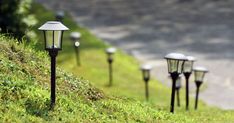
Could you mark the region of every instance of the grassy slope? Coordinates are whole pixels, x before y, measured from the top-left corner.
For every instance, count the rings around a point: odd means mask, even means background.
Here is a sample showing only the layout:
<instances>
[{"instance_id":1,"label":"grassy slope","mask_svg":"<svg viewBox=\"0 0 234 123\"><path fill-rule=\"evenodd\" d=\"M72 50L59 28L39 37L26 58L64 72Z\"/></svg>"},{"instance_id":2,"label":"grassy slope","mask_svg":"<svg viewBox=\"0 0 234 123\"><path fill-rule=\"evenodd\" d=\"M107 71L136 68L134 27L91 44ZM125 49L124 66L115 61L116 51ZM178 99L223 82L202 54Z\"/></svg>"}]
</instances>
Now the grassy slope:
<instances>
[{"instance_id":1,"label":"grassy slope","mask_svg":"<svg viewBox=\"0 0 234 123\"><path fill-rule=\"evenodd\" d=\"M150 103L144 102L144 86L141 80L141 74L138 69L138 63L131 57L124 54L119 51L116 55L114 65L115 69L114 84L113 88L107 87L107 70L106 57L104 50L106 46L98 39L89 33L86 29L78 27L68 16L64 23L73 31L80 31L83 35L81 49L82 67L77 67L75 63L75 55L71 44L68 37L69 32L65 32L64 45L64 49L60 53L58 59L59 67L71 72L76 76L80 77L78 79L58 69L58 90L57 105L54 111L48 111L49 97L49 62L45 52L36 52L30 48L26 48L22 46L16 46L13 42L15 41L11 39L7 39L3 36L0 36L0 47L1 51L0 58L0 85L1 102L0 109L0 118L4 121L12 122L13 121L20 121L24 122L29 121L78 121L86 122L95 121L101 122L118 121L151 122L155 121L162 122L203 122L234 121L233 115L233 111L224 111L214 108L208 107L201 103L199 111L184 112L184 107L176 108L176 114L172 116L169 112L170 89L161 85L160 83L154 80L150 82ZM53 20L53 14L43 9L40 5L34 4L34 8L32 11L36 14L40 21L38 26L50 19ZM108 95L115 95L113 96L106 96L101 92L95 88L82 78L90 80L92 84L101 89ZM42 37L40 34L39 38L40 42ZM33 47L40 49L43 47ZM42 46L39 42L38 46Z\"/></svg>"},{"instance_id":2,"label":"grassy slope","mask_svg":"<svg viewBox=\"0 0 234 123\"><path fill-rule=\"evenodd\" d=\"M139 121L152 121L165 116L169 117L169 114L155 110L146 105L134 100L126 99L118 97L111 97L105 96L102 92L90 85L88 81L78 78L76 78L72 75L66 73L60 69L57 69L57 102L56 107L53 112L49 110L49 95L50 89L49 78L50 74L49 65L49 61L44 52L37 52L30 48L22 45L17 45L15 40L10 39L4 36L0 35L0 47L1 51L0 58L0 71L1 69L0 78L0 103L1 101L0 110L0 119L4 122L28 122L35 121L39 122L50 121L90 122L92 121L99 122L108 121ZM160 115L156 114L160 113Z\"/></svg>"},{"instance_id":3,"label":"grassy slope","mask_svg":"<svg viewBox=\"0 0 234 123\"><path fill-rule=\"evenodd\" d=\"M71 72L76 75L83 77L91 81L94 85L102 90L106 93L117 96L122 96L132 98L139 100L144 104L144 83L142 82L141 73L139 70L139 65L135 59L119 51L117 53L115 56L114 67L114 87L108 87L108 73L107 68L106 55L104 51L107 46L102 41L91 34L86 29L79 26L67 15L64 22L71 30L65 33L64 44L64 50L60 54L58 60L61 67L67 71ZM190 106L191 112L184 112L184 91L182 91L182 108L175 108L177 115L181 115L187 119L191 119L195 121L208 121L212 119L215 121L234 121L231 117L234 112L230 111L222 111L218 109L214 108L208 107L201 102L199 106L199 111L194 112L193 108L194 104L194 100L190 98ZM169 108L170 100L170 88L164 86L159 82L153 79L150 83L150 101L146 104L151 106L157 110L162 110L168 112ZM74 50L68 36L71 31L78 31L82 33L81 46L81 57L82 67L76 67L75 55ZM39 20L47 21L49 18L53 20L53 13L45 12L49 15L45 16L38 16ZM41 13L37 11L46 12L39 7L35 13ZM172 121L177 118L179 119L182 117L172 117ZM38 26L41 24L39 22ZM184 90L184 88L181 89Z\"/></svg>"}]
</instances>

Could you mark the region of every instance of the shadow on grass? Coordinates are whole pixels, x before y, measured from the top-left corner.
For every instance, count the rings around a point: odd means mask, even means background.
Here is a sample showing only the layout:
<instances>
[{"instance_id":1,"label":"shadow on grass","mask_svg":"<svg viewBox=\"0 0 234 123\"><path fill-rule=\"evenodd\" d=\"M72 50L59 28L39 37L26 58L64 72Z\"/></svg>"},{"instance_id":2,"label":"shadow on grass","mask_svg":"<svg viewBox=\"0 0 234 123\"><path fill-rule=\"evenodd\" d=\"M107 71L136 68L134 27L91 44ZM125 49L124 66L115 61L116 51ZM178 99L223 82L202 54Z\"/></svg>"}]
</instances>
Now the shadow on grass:
<instances>
[{"instance_id":1,"label":"shadow on grass","mask_svg":"<svg viewBox=\"0 0 234 123\"><path fill-rule=\"evenodd\" d=\"M49 114L48 116L50 109L50 102L48 98L46 101L39 100L29 99L25 102L26 112L29 114L34 116L43 118L45 120L49 120Z\"/></svg>"}]
</instances>

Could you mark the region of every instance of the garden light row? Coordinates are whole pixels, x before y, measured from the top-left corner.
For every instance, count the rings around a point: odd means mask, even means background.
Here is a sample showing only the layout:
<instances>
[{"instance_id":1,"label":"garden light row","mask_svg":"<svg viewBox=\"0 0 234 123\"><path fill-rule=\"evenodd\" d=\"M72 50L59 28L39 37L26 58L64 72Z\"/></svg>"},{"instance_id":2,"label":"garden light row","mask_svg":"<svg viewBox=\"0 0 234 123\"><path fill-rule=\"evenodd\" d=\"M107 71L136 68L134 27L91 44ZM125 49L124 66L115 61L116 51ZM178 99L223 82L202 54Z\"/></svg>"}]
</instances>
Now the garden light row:
<instances>
[{"instance_id":1,"label":"garden light row","mask_svg":"<svg viewBox=\"0 0 234 123\"><path fill-rule=\"evenodd\" d=\"M175 94L176 90L179 91L180 85L178 82L180 82L180 74L182 74L183 73L186 79L186 108L188 111L189 101L189 78L193 71L195 76L195 81L197 88L196 98L195 109L197 109L198 96L199 90L200 85L202 84L205 73L209 71L206 68L202 67L197 67L193 68L193 64L195 60L195 58L191 56L186 56L182 54L178 53L171 53L167 55L166 54L165 58L167 61L168 67L168 71L172 79L172 83L171 102L170 112L174 113L174 106ZM48 51L51 58L51 104L50 102L51 109L53 109L55 104L56 96L55 90L56 84L56 56L58 55L58 51L63 49L62 48L62 44L63 32L69 29L64 25L60 22L62 18L61 19L61 14L60 16L56 16L58 21L49 21L47 22L38 29L42 31L43 31L45 43L45 50L47 50ZM82 35L78 32L73 32L70 36L71 40L74 42L74 46L76 50L77 64L78 65L80 65L79 47L80 45L79 40L81 36ZM143 75L143 80L145 81L146 87L146 99L148 100L149 96L148 89L148 82L150 78L150 70L153 68L149 65L143 65L141 68ZM109 48L105 51L108 55L108 59L107 60L109 64L109 84L111 87L112 83L112 69L113 55L117 49L113 48Z\"/></svg>"}]
</instances>

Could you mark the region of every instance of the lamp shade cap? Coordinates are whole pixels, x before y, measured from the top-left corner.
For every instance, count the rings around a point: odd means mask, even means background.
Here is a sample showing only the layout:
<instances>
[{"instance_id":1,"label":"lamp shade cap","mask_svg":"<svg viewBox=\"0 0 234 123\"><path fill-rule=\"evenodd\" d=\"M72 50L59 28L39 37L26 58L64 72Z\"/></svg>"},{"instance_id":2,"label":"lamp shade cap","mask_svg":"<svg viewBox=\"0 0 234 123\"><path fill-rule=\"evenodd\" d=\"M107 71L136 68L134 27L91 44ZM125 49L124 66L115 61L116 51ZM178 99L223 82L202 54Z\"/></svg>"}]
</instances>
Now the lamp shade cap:
<instances>
[{"instance_id":1,"label":"lamp shade cap","mask_svg":"<svg viewBox=\"0 0 234 123\"><path fill-rule=\"evenodd\" d=\"M68 28L60 22L58 21L48 21L39 28L37 29L42 30L46 30L51 31L55 30L56 31L65 30L69 30L69 28Z\"/></svg>"},{"instance_id":2,"label":"lamp shade cap","mask_svg":"<svg viewBox=\"0 0 234 123\"><path fill-rule=\"evenodd\" d=\"M182 60L185 60L186 62L187 59L185 55L180 53L170 53L168 54L163 58L168 59Z\"/></svg>"},{"instance_id":3,"label":"lamp shade cap","mask_svg":"<svg viewBox=\"0 0 234 123\"><path fill-rule=\"evenodd\" d=\"M64 11L60 10L56 12L56 15L59 16L64 16L64 14L65 16Z\"/></svg>"},{"instance_id":4,"label":"lamp shade cap","mask_svg":"<svg viewBox=\"0 0 234 123\"><path fill-rule=\"evenodd\" d=\"M116 48L112 47L106 49L106 53L110 53L111 54L116 52Z\"/></svg>"},{"instance_id":5,"label":"lamp shade cap","mask_svg":"<svg viewBox=\"0 0 234 123\"><path fill-rule=\"evenodd\" d=\"M81 33L77 32L72 32L70 35L71 38L76 38L77 39L81 37Z\"/></svg>"},{"instance_id":6,"label":"lamp shade cap","mask_svg":"<svg viewBox=\"0 0 234 123\"><path fill-rule=\"evenodd\" d=\"M200 66L197 66L192 69L195 71L208 72L208 69L204 67Z\"/></svg>"},{"instance_id":7,"label":"lamp shade cap","mask_svg":"<svg viewBox=\"0 0 234 123\"><path fill-rule=\"evenodd\" d=\"M196 58L192 56L186 56L187 60L190 61L196 61Z\"/></svg>"},{"instance_id":8,"label":"lamp shade cap","mask_svg":"<svg viewBox=\"0 0 234 123\"><path fill-rule=\"evenodd\" d=\"M143 70L151 70L152 68L152 66L148 64L143 64L140 69Z\"/></svg>"}]
</instances>

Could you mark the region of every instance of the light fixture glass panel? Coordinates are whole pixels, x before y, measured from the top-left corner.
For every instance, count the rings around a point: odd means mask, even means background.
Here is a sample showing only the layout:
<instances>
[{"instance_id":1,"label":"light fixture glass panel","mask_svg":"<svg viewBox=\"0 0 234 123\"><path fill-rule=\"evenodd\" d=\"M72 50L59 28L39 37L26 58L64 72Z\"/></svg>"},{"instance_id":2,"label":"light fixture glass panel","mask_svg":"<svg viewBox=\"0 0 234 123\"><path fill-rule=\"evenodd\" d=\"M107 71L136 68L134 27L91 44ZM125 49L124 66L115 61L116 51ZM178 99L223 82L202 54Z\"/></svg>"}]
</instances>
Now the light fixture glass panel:
<instances>
[{"instance_id":1,"label":"light fixture glass panel","mask_svg":"<svg viewBox=\"0 0 234 123\"><path fill-rule=\"evenodd\" d=\"M108 59L113 59L113 54L111 53L106 54L108 55Z\"/></svg>"},{"instance_id":2,"label":"light fixture glass panel","mask_svg":"<svg viewBox=\"0 0 234 123\"><path fill-rule=\"evenodd\" d=\"M62 31L46 31L46 40L47 38L46 43L46 49L60 49L61 47L61 40L62 36L61 38L62 34Z\"/></svg>"},{"instance_id":3,"label":"light fixture glass panel","mask_svg":"<svg viewBox=\"0 0 234 123\"><path fill-rule=\"evenodd\" d=\"M53 31L46 31L46 43L45 41L46 45L47 50L48 49L52 49L53 47L52 48L53 44Z\"/></svg>"},{"instance_id":4,"label":"light fixture glass panel","mask_svg":"<svg viewBox=\"0 0 234 123\"><path fill-rule=\"evenodd\" d=\"M186 73L186 72L191 73L192 71L193 65L193 61L185 61L183 67L183 72Z\"/></svg>"},{"instance_id":5,"label":"light fixture glass panel","mask_svg":"<svg viewBox=\"0 0 234 123\"><path fill-rule=\"evenodd\" d=\"M150 73L149 70L144 70L143 72L144 76L143 74L144 78L149 78L150 77Z\"/></svg>"},{"instance_id":6,"label":"light fixture glass panel","mask_svg":"<svg viewBox=\"0 0 234 123\"><path fill-rule=\"evenodd\" d=\"M179 74L182 73L183 70L184 60L179 60L178 63L178 67L177 71Z\"/></svg>"},{"instance_id":7,"label":"light fixture glass panel","mask_svg":"<svg viewBox=\"0 0 234 123\"><path fill-rule=\"evenodd\" d=\"M204 77L205 73L206 72L200 71L195 71L194 75L195 73L195 81L203 82Z\"/></svg>"},{"instance_id":8,"label":"light fixture glass panel","mask_svg":"<svg viewBox=\"0 0 234 123\"><path fill-rule=\"evenodd\" d=\"M61 40L62 36L61 38L62 34L62 31L54 31L54 48L56 48L60 49L61 47Z\"/></svg>"},{"instance_id":9,"label":"light fixture glass panel","mask_svg":"<svg viewBox=\"0 0 234 123\"><path fill-rule=\"evenodd\" d=\"M178 60L173 59L169 59L167 60L168 64L168 72L170 73L177 72L178 66Z\"/></svg>"}]
</instances>

